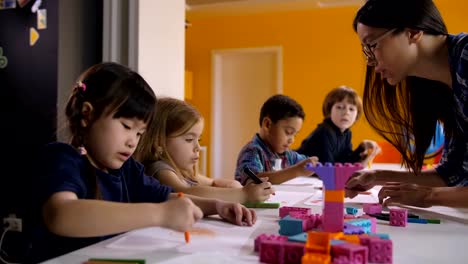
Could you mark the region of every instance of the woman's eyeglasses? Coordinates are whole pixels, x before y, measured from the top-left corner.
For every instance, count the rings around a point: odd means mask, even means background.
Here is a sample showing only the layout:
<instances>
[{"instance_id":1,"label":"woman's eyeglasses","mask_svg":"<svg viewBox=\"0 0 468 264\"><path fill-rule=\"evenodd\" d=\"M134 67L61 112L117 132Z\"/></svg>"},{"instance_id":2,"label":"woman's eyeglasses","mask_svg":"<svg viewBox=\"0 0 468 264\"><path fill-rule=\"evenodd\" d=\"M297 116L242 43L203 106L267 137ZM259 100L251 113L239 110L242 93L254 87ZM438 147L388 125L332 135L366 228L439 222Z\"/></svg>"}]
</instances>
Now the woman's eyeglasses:
<instances>
[{"instance_id":1,"label":"woman's eyeglasses","mask_svg":"<svg viewBox=\"0 0 468 264\"><path fill-rule=\"evenodd\" d=\"M367 44L362 44L362 48L363 52L365 55L367 60L367 64L371 66L375 66L378 64L377 63L374 52L373 51L377 45L379 41L380 41L395 31L397 29L392 29L385 31L385 32L374 40Z\"/></svg>"}]
</instances>

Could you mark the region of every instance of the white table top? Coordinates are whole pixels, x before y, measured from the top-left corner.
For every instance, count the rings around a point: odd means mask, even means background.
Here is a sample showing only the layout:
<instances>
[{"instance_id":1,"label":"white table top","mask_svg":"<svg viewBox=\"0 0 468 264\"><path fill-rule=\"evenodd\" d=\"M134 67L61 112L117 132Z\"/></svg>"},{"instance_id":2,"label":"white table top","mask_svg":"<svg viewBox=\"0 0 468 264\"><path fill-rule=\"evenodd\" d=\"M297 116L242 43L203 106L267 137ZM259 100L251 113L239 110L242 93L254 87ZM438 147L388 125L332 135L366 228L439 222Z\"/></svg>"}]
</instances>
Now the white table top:
<instances>
[{"instance_id":1,"label":"white table top","mask_svg":"<svg viewBox=\"0 0 468 264\"><path fill-rule=\"evenodd\" d=\"M258 216L258 222L252 227L239 227L212 219L203 219L195 225L196 230L191 236L190 244L185 244L182 233L160 228L149 228L132 231L45 262L49 264L64 263L70 264L77 263L82 263L90 258L145 259L147 263L164 263L168 264L179 263L259 263L259 256L253 252L254 240L261 233L278 234L278 209L256 209ZM468 210L460 210L442 207L411 211L425 218L442 220L442 224L422 224L408 223L407 227L390 227L386 221L378 221L377 232L389 234L393 242L393 263L468 263ZM321 182L315 178L308 178L302 177L281 185L275 186L278 195L272 199L286 205L291 205L303 207L310 207L316 213L321 213L321 204L309 205L312 197L316 197ZM345 205L360 207L362 202L373 197L369 196L362 199L347 200ZM400 165L393 165L394 169Z\"/></svg>"}]
</instances>

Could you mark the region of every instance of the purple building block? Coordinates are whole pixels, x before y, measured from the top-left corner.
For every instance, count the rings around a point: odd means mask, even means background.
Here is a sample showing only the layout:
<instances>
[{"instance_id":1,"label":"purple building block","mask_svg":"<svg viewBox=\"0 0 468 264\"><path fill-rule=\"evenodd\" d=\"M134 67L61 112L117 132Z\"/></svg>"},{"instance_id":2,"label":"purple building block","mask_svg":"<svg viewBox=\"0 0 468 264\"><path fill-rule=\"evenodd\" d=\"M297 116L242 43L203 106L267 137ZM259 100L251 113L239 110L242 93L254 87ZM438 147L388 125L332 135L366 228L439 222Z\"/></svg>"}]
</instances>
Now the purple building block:
<instances>
[{"instance_id":1,"label":"purple building block","mask_svg":"<svg viewBox=\"0 0 468 264\"><path fill-rule=\"evenodd\" d=\"M368 204L363 204L363 211L367 214L378 214L382 212L382 205L378 203L366 203Z\"/></svg>"},{"instance_id":2,"label":"purple building block","mask_svg":"<svg viewBox=\"0 0 468 264\"><path fill-rule=\"evenodd\" d=\"M390 218L389 216L390 221L390 225L395 226L407 227L406 226L408 217L407 216L407 209L390 209Z\"/></svg>"},{"instance_id":3,"label":"purple building block","mask_svg":"<svg viewBox=\"0 0 468 264\"><path fill-rule=\"evenodd\" d=\"M343 233L346 234L363 234L364 232L363 228L361 228L361 227L346 223L344 223Z\"/></svg>"},{"instance_id":4,"label":"purple building block","mask_svg":"<svg viewBox=\"0 0 468 264\"><path fill-rule=\"evenodd\" d=\"M344 243L342 244L332 245L331 250L333 258L333 263L336 264L366 264L368 260L368 248L364 246L350 243Z\"/></svg>"},{"instance_id":5,"label":"purple building block","mask_svg":"<svg viewBox=\"0 0 468 264\"><path fill-rule=\"evenodd\" d=\"M322 181L323 185L326 190L335 190L335 167L330 163L325 163L327 164L323 165L320 163L316 164L316 166L313 166L313 165L309 163L306 167L307 169L316 173Z\"/></svg>"}]
</instances>

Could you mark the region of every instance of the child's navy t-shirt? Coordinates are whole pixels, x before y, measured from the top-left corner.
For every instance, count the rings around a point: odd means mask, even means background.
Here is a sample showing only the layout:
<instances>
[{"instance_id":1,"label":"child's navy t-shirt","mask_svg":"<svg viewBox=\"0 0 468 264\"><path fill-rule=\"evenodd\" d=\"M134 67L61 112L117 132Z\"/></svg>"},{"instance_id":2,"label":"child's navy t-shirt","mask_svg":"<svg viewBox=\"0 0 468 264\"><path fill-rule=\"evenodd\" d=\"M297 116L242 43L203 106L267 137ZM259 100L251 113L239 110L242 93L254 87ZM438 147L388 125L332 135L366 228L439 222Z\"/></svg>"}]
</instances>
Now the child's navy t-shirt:
<instances>
[{"instance_id":1,"label":"child's navy t-shirt","mask_svg":"<svg viewBox=\"0 0 468 264\"><path fill-rule=\"evenodd\" d=\"M166 201L173 188L161 184L155 178L144 175L144 166L132 158L128 159L119 170L110 170L108 174L91 166L86 157L81 155L77 150L68 144L60 143L47 144L42 153L38 167L38 173L35 196L36 219L37 225L33 232L31 262L37 262L64 254L111 237L73 238L59 236L51 233L46 228L41 215L42 205L55 193L65 191L73 192L81 199L95 199L95 191L88 188L88 181L97 180L98 188L101 194L102 200L107 201L132 203L145 202L152 202L157 203ZM112 215L108 219L112 222ZM140 217L135 214L135 218Z\"/></svg>"}]
</instances>

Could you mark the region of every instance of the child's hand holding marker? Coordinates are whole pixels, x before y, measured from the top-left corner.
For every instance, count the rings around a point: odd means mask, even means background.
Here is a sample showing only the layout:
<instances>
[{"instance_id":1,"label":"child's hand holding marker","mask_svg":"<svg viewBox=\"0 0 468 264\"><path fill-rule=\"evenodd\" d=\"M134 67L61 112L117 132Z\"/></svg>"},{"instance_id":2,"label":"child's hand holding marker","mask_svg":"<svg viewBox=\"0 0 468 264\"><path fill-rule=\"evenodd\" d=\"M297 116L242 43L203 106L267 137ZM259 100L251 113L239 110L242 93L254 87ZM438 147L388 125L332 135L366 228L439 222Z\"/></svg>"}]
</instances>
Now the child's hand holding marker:
<instances>
[{"instance_id":1,"label":"child's hand holding marker","mask_svg":"<svg viewBox=\"0 0 468 264\"><path fill-rule=\"evenodd\" d=\"M189 243L190 239L190 233L187 231L185 231L184 234L186 243ZM178 195L179 198L182 198L183 197L183 193L181 192L179 192Z\"/></svg>"},{"instance_id":2,"label":"child's hand holding marker","mask_svg":"<svg viewBox=\"0 0 468 264\"><path fill-rule=\"evenodd\" d=\"M172 199L167 202L161 204L165 206L164 210L164 214L159 214L165 218L161 220L161 226L175 230L179 231L184 232L188 230L200 219L204 216L202 210L189 199L185 197L179 193L177 199Z\"/></svg>"},{"instance_id":3,"label":"child's hand holding marker","mask_svg":"<svg viewBox=\"0 0 468 264\"><path fill-rule=\"evenodd\" d=\"M271 186L271 184L272 183L268 182L268 178L264 178L260 179L250 168L246 167L244 169L244 173L251 179L252 179L255 184L261 184L264 188L264 190L270 190L266 192L268 195L271 194L275 195L274 190Z\"/></svg>"}]
</instances>

